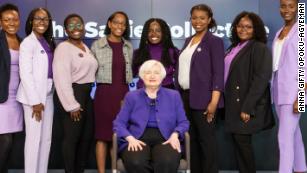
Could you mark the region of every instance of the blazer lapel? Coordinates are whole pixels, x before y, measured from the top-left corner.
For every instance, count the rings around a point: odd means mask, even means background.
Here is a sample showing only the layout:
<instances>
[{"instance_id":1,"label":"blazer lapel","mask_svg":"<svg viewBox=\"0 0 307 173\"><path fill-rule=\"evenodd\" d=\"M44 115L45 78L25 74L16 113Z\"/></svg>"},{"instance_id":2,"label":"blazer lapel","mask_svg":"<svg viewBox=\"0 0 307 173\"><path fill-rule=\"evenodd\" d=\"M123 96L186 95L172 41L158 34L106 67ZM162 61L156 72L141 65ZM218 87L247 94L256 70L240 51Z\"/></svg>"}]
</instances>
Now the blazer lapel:
<instances>
[{"instance_id":1,"label":"blazer lapel","mask_svg":"<svg viewBox=\"0 0 307 173\"><path fill-rule=\"evenodd\" d=\"M195 61L196 53L198 52L198 48L201 47L205 47L203 45L207 42L205 41L209 39L206 38L211 36L209 35L212 34L208 31L207 31L200 42L195 49L192 55L191 62L191 68L194 61ZM200 50L203 51L205 50Z\"/></svg>"},{"instance_id":2,"label":"blazer lapel","mask_svg":"<svg viewBox=\"0 0 307 173\"><path fill-rule=\"evenodd\" d=\"M245 53L247 52L254 42L254 40L252 40L248 42L247 45L244 46L237 54L234 58L230 65L228 76L230 76L231 72L232 72L233 68L238 61L238 60L242 58Z\"/></svg>"},{"instance_id":3,"label":"blazer lapel","mask_svg":"<svg viewBox=\"0 0 307 173\"><path fill-rule=\"evenodd\" d=\"M284 42L280 57L280 61L279 62L278 67L281 67L284 63L285 58L286 58L288 57L284 56L286 51L288 50L284 48L288 46L287 45L291 43L291 39L289 38L297 37L296 32L298 28L297 27L297 21L292 27L289 33L288 33L287 37L283 38L286 39ZM276 39L278 38L279 34L278 34ZM281 28L280 32L282 30ZM275 43L275 40L274 41Z\"/></svg>"},{"instance_id":4,"label":"blazer lapel","mask_svg":"<svg viewBox=\"0 0 307 173\"><path fill-rule=\"evenodd\" d=\"M6 69L10 70L10 59L11 59L9 51L8 45L5 34L3 31L1 31L0 36L1 54L2 58L0 58L0 61L3 61L4 65L5 63Z\"/></svg>"}]
</instances>

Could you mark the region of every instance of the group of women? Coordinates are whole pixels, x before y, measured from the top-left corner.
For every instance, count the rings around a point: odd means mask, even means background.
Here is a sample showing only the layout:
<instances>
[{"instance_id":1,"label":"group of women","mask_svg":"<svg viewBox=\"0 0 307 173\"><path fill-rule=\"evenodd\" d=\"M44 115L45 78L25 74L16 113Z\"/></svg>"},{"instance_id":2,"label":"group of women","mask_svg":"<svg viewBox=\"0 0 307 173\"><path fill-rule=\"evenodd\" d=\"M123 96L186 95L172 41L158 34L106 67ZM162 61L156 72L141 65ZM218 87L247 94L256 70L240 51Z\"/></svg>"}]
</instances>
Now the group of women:
<instances>
[{"instance_id":1,"label":"group of women","mask_svg":"<svg viewBox=\"0 0 307 173\"><path fill-rule=\"evenodd\" d=\"M169 27L164 20L156 18L146 20L138 49L134 50L129 40L130 30L128 16L122 11L115 12L108 18L105 31L106 36L95 41L89 49L83 41L85 31L83 18L77 14L69 14L63 22L68 38L56 46L53 36L52 17L46 8L37 8L31 11L27 19L25 29L27 37L22 40L17 34L20 26L20 15L17 7L9 3L0 7L0 23L2 29L0 33L0 110L1 114L0 131L0 172L7 172L7 163L15 133L23 130L23 118L25 123L26 138L25 143L25 173L47 173L51 140L54 105L63 115L63 155L66 173L80 173L84 170L93 134L96 140L96 156L98 172L105 173L106 154L111 150L112 130L118 134L120 147L120 155L128 172L176 172L179 163L183 133L189 129L191 137L191 172L196 173L206 172L211 173L218 173L217 143L215 133L217 109L225 107L225 128L232 136L239 173L256 173L254 154L252 144L252 134L274 126L274 121L271 104L271 95L274 102L279 122L278 138L280 154L279 173L301 173L307 171L303 141L299 125L300 114L297 109L297 52L298 32L296 18L298 5L298 0L280 0L280 12L285 24L276 35L272 46L273 58L267 44L267 37L263 21L257 14L245 11L236 16L231 27L230 47L225 52L223 41L212 33L217 27L211 8L204 4L195 5L191 8L190 15L191 24L195 31L194 35L186 39L183 47L180 52L173 44ZM137 85L139 90L128 93L128 85L138 74L141 79ZM94 101L89 97L94 81L97 85ZM168 156L161 157L161 151Z\"/></svg>"}]
</instances>

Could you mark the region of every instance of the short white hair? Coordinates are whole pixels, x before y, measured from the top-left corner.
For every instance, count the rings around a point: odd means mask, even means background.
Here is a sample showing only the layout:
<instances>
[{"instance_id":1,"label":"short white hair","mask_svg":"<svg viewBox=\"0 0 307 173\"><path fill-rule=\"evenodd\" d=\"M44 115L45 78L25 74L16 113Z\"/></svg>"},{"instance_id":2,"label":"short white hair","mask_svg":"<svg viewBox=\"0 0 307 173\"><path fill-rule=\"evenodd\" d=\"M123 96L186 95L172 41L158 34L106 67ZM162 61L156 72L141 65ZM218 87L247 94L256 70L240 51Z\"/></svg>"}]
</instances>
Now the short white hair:
<instances>
[{"instance_id":1,"label":"short white hair","mask_svg":"<svg viewBox=\"0 0 307 173\"><path fill-rule=\"evenodd\" d=\"M143 79L145 71L151 70L150 69L154 66L156 65L160 67L160 71L161 79L162 80L165 78L166 74L166 70L162 63L160 61L154 60L149 60L145 61L140 67L139 70L139 76L142 80Z\"/></svg>"}]
</instances>

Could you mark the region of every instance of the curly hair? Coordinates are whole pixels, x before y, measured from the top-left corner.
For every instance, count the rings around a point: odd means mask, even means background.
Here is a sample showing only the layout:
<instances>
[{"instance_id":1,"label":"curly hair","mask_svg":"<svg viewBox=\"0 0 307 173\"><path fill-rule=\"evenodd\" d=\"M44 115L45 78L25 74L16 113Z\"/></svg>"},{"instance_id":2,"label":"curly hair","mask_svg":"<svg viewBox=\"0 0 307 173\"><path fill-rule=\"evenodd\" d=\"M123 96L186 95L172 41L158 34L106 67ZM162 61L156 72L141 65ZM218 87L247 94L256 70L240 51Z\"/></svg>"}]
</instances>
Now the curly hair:
<instances>
[{"instance_id":1,"label":"curly hair","mask_svg":"<svg viewBox=\"0 0 307 173\"><path fill-rule=\"evenodd\" d=\"M121 11L117 11L110 15L106 23L106 27L104 31L104 34L107 35L111 34L111 30L108 25L108 22L112 21L117 14L120 14L124 16L126 21L125 25L126 23L125 28L126 28L123 34L123 38L127 39L125 40L130 40L130 33L129 20L128 16L125 12Z\"/></svg>"},{"instance_id":2,"label":"curly hair","mask_svg":"<svg viewBox=\"0 0 307 173\"><path fill-rule=\"evenodd\" d=\"M49 12L46 8L39 7L32 10L28 16L27 20L26 21L25 32L27 36L31 34L33 26L33 20L36 13L37 12L41 10L45 11L47 14L49 19L49 23L48 27L46 31L43 35L44 39L45 38L51 49L52 50L56 49L55 48L55 44L53 36L53 31L52 18Z\"/></svg>"},{"instance_id":3,"label":"curly hair","mask_svg":"<svg viewBox=\"0 0 307 173\"><path fill-rule=\"evenodd\" d=\"M231 44L229 48L227 49L229 50L238 45L241 41L237 33L237 28L236 28L238 24L243 17L247 17L248 18L252 21L253 29L253 35L252 39L263 43L266 44L267 40L266 32L264 24L261 18L256 14L252 12L243 11L235 17L234 21L232 22L231 29L231 34L230 38Z\"/></svg>"},{"instance_id":4,"label":"curly hair","mask_svg":"<svg viewBox=\"0 0 307 173\"><path fill-rule=\"evenodd\" d=\"M146 61L151 59L150 54L148 48L148 37L150 25L151 23L156 22L160 25L162 34L161 44L163 49L162 50L161 63L166 67L168 67L174 63L169 53L169 50L175 47L172 41L170 29L168 25L163 19L157 18L149 18L145 23L142 32L141 39L139 45L139 49L135 52L136 54L133 59L133 65L132 63L133 68L138 67L144 63Z\"/></svg>"},{"instance_id":5,"label":"curly hair","mask_svg":"<svg viewBox=\"0 0 307 173\"><path fill-rule=\"evenodd\" d=\"M203 11L207 13L209 18L211 18L211 21L209 25L208 26L209 29L213 32L215 32L217 28L217 25L215 19L213 17L213 12L212 10L208 5L204 4L200 4L193 6L190 11L190 13L191 17L193 13L196 9L197 10Z\"/></svg>"},{"instance_id":6,"label":"curly hair","mask_svg":"<svg viewBox=\"0 0 307 173\"><path fill-rule=\"evenodd\" d=\"M2 18L2 14L7 11L12 10L12 11L16 11L18 14L19 16L19 10L17 6L13 4L8 3L6 4L2 4L4 5L0 6L0 20Z\"/></svg>"}]
</instances>

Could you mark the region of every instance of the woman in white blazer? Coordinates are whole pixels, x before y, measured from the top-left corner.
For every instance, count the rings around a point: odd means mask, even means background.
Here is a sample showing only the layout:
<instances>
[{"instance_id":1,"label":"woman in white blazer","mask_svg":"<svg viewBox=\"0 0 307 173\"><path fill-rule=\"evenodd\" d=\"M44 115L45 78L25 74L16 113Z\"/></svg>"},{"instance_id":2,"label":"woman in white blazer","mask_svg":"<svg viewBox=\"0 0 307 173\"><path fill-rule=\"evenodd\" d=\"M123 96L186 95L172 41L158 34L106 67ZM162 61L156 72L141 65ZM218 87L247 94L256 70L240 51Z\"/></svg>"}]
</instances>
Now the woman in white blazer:
<instances>
[{"instance_id":1,"label":"woman in white blazer","mask_svg":"<svg viewBox=\"0 0 307 173\"><path fill-rule=\"evenodd\" d=\"M27 36L22 42L20 46L20 59L19 63L20 69L20 78L21 80L17 94L17 100L22 103L24 109L25 127L26 134L25 145L25 173L47 173L50 147L51 145L52 125L53 119L53 92L52 67L53 53L55 46L52 36L53 31L52 24L52 20L49 12L43 8L36 8L31 11L26 22L26 29L25 29Z\"/></svg>"}]
</instances>

